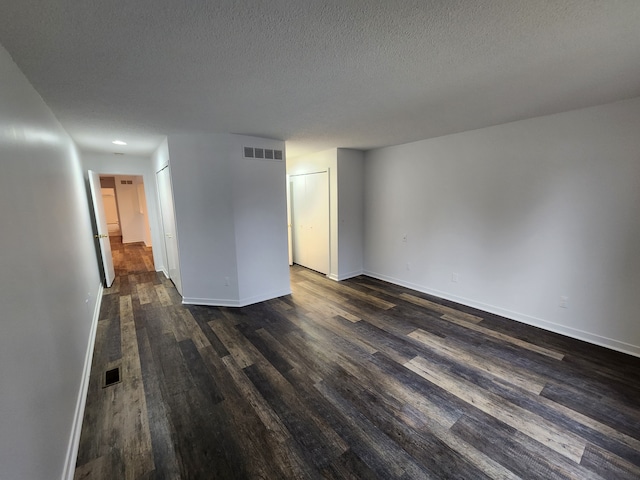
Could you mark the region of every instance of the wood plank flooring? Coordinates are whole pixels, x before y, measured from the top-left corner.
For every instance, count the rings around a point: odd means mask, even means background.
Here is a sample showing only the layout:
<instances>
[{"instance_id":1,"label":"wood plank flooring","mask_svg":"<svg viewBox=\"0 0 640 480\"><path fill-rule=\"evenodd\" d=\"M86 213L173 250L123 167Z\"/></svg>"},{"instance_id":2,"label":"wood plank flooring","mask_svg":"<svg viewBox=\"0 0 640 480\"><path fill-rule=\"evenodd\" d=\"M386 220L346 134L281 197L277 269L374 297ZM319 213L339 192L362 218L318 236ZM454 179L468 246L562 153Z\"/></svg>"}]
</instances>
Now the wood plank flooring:
<instances>
[{"instance_id":1,"label":"wood plank flooring","mask_svg":"<svg viewBox=\"0 0 640 480\"><path fill-rule=\"evenodd\" d=\"M75 479L393 479L447 478L470 479L640 479L640 359L607 350L363 276L339 284L298 266L291 268L292 295L239 309L185 306L170 282L139 259L136 274L122 266L116 284L104 293ZM104 371L120 365L123 382L102 389Z\"/></svg>"}]
</instances>

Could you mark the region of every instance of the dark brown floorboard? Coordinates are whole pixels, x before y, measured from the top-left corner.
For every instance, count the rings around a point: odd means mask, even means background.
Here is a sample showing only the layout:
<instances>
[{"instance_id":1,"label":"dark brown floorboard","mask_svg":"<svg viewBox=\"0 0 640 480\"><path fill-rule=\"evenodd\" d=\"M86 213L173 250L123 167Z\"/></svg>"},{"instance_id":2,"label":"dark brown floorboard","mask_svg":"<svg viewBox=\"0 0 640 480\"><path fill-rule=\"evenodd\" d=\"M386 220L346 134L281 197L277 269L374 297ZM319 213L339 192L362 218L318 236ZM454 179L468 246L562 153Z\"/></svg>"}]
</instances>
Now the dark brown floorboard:
<instances>
[{"instance_id":1,"label":"dark brown floorboard","mask_svg":"<svg viewBox=\"0 0 640 480\"><path fill-rule=\"evenodd\" d=\"M593 479L640 478L640 359L581 342L364 276L338 283L296 265L291 269L292 295L238 309L183 305L171 282L154 272L150 249L141 244L123 245L113 241L117 280L103 298L75 479L293 479L488 478ZM101 388L105 370L122 366L122 384Z\"/></svg>"}]
</instances>

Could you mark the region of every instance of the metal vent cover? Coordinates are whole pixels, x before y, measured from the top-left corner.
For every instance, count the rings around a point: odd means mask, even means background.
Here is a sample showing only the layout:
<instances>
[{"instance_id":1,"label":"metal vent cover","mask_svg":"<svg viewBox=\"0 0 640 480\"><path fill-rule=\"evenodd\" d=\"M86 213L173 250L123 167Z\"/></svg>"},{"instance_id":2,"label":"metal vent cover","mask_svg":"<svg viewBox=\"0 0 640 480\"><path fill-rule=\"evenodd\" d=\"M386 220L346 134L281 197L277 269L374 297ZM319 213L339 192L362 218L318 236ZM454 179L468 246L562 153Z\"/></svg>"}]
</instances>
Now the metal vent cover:
<instances>
[{"instance_id":1,"label":"metal vent cover","mask_svg":"<svg viewBox=\"0 0 640 480\"><path fill-rule=\"evenodd\" d=\"M250 158L270 160L281 161L283 160L283 150L269 149L260 148L256 147L243 146L243 158Z\"/></svg>"},{"instance_id":2,"label":"metal vent cover","mask_svg":"<svg viewBox=\"0 0 640 480\"><path fill-rule=\"evenodd\" d=\"M121 382L122 380L120 372L120 368L119 366L112 369L106 371L103 378L103 388L116 384Z\"/></svg>"}]
</instances>

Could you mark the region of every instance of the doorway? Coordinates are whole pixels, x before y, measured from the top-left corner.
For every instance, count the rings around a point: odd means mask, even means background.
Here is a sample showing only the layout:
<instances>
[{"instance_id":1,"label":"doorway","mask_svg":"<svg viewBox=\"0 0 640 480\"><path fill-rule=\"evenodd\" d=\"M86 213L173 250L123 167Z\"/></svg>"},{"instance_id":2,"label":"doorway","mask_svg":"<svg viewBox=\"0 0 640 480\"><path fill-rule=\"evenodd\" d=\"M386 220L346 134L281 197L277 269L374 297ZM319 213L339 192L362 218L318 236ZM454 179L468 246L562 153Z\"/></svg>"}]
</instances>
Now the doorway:
<instances>
[{"instance_id":1,"label":"doorway","mask_svg":"<svg viewBox=\"0 0 640 480\"><path fill-rule=\"evenodd\" d=\"M325 274L329 274L330 268L330 229L329 178L328 171L317 172L290 176L290 203L292 250L292 262Z\"/></svg>"},{"instance_id":2,"label":"doorway","mask_svg":"<svg viewBox=\"0 0 640 480\"><path fill-rule=\"evenodd\" d=\"M106 226L106 232L101 232L100 238L108 237L109 248L101 244L103 263L111 263L115 277L131 274L147 272L155 272L151 235L143 177L139 175L119 175L99 174L99 193L94 198L97 203L101 200Z\"/></svg>"}]
</instances>

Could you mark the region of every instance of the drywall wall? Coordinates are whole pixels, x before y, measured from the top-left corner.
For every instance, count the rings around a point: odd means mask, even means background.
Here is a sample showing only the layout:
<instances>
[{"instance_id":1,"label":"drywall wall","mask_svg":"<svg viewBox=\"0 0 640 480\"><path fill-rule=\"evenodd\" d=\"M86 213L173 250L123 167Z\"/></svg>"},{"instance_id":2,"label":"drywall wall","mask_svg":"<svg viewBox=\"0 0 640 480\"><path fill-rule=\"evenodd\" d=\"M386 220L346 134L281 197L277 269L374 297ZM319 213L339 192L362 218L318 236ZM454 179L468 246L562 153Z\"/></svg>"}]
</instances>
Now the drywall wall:
<instances>
[{"instance_id":1,"label":"drywall wall","mask_svg":"<svg viewBox=\"0 0 640 480\"><path fill-rule=\"evenodd\" d=\"M359 275L363 272L364 216L364 152L357 150L339 148L337 152L337 164L338 200L337 204L338 216L337 220L339 241L338 256L338 280L342 280Z\"/></svg>"},{"instance_id":2,"label":"drywall wall","mask_svg":"<svg viewBox=\"0 0 640 480\"><path fill-rule=\"evenodd\" d=\"M62 478L66 461L72 470L75 457L73 432L79 434L77 419L81 420L85 368L90 365L94 315L101 289L81 163L75 146L49 109L19 70L5 50L0 46L0 157L2 161L0 180L0 247L0 299L1 311L0 359L0 477L8 479L50 480Z\"/></svg>"},{"instance_id":3,"label":"drywall wall","mask_svg":"<svg viewBox=\"0 0 640 480\"><path fill-rule=\"evenodd\" d=\"M288 272L284 162L242 159L243 145L284 149L284 142L227 134L182 134L168 137L168 151L175 208L180 266L184 303L240 306L290 293Z\"/></svg>"},{"instance_id":4,"label":"drywall wall","mask_svg":"<svg viewBox=\"0 0 640 480\"><path fill-rule=\"evenodd\" d=\"M288 260L287 222L286 211L286 176L285 161L243 158L243 146L284 151L284 142L247 136L233 135L228 138L230 144L229 157L232 167L233 212L237 266L239 304L245 305L291 293Z\"/></svg>"},{"instance_id":5,"label":"drywall wall","mask_svg":"<svg viewBox=\"0 0 640 480\"><path fill-rule=\"evenodd\" d=\"M121 234L119 227L118 206L117 208L115 188L108 188L102 187L101 190L102 200L110 236L119 235ZM117 227L117 230L112 231L111 226Z\"/></svg>"},{"instance_id":6,"label":"drywall wall","mask_svg":"<svg viewBox=\"0 0 640 480\"><path fill-rule=\"evenodd\" d=\"M640 155L640 98L367 152L365 162L365 268L367 274L548 329L638 355L640 351L640 329L636 318L640 309ZM559 306L564 296L567 309Z\"/></svg>"},{"instance_id":7,"label":"drywall wall","mask_svg":"<svg viewBox=\"0 0 640 480\"><path fill-rule=\"evenodd\" d=\"M143 180L141 176L116 176L115 181L121 232L123 243L145 242L145 231L147 223L142 205L144 198L144 192L142 192L142 198L140 198L138 190L138 185L143 185Z\"/></svg>"},{"instance_id":8,"label":"drywall wall","mask_svg":"<svg viewBox=\"0 0 640 480\"><path fill-rule=\"evenodd\" d=\"M298 157L287 160L287 175L297 175L329 170L329 177L330 255L330 267L329 278L336 280L343 280L361 274L363 270L363 178L364 152L357 150L337 148Z\"/></svg>"},{"instance_id":9,"label":"drywall wall","mask_svg":"<svg viewBox=\"0 0 640 480\"><path fill-rule=\"evenodd\" d=\"M153 242L152 241L149 217L149 211L146 199L146 194L144 185L143 180L141 176L136 176L136 182L137 194L140 208L140 212L142 216L143 220L143 241L147 247L151 247Z\"/></svg>"},{"instance_id":10,"label":"drywall wall","mask_svg":"<svg viewBox=\"0 0 640 480\"><path fill-rule=\"evenodd\" d=\"M228 135L183 134L168 137L168 143L178 243L179 261L182 282L183 298L189 303L207 303L232 304L238 300L238 286L233 214L232 172L229 157Z\"/></svg>"},{"instance_id":11,"label":"drywall wall","mask_svg":"<svg viewBox=\"0 0 640 480\"><path fill-rule=\"evenodd\" d=\"M164 253L163 236L162 232L155 171L155 158L151 158L131 155L116 155L84 151L81 154L83 170L86 178L88 169L99 173L113 175L142 176L144 185L148 214L148 219L153 250L153 258L156 271L163 271L166 264ZM162 246L160 249L155 246Z\"/></svg>"}]
</instances>

